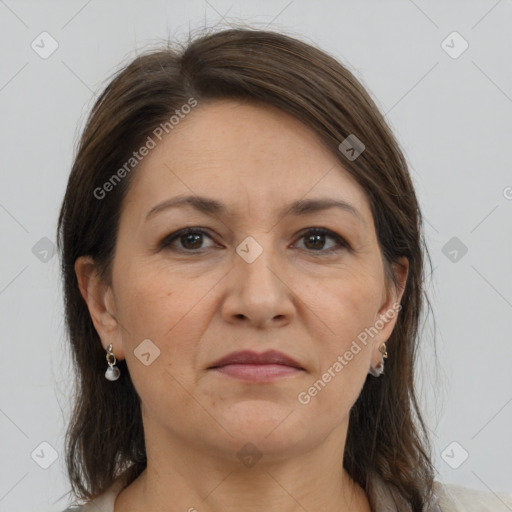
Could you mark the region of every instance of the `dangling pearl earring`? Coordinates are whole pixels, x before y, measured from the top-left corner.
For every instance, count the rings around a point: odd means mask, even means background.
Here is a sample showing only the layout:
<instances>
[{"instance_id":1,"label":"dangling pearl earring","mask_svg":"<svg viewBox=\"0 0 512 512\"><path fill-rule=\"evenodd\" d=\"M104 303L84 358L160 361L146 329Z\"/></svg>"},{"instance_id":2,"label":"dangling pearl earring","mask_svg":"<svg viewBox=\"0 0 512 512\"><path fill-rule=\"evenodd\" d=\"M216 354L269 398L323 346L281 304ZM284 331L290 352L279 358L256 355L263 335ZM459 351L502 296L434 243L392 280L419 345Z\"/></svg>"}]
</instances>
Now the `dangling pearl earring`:
<instances>
[{"instance_id":1,"label":"dangling pearl earring","mask_svg":"<svg viewBox=\"0 0 512 512\"><path fill-rule=\"evenodd\" d=\"M116 381L120 376L120 372L119 368L113 366L116 364L116 358L113 351L113 346L114 345L110 344L107 350L106 360L109 366L105 373L105 377L110 381Z\"/></svg>"},{"instance_id":2,"label":"dangling pearl earring","mask_svg":"<svg viewBox=\"0 0 512 512\"><path fill-rule=\"evenodd\" d=\"M380 362L375 368L371 367L370 368L368 373L369 373L375 377L380 377L384 372L384 359L388 357L387 351L385 342L379 348L380 353L381 351L382 357Z\"/></svg>"}]
</instances>

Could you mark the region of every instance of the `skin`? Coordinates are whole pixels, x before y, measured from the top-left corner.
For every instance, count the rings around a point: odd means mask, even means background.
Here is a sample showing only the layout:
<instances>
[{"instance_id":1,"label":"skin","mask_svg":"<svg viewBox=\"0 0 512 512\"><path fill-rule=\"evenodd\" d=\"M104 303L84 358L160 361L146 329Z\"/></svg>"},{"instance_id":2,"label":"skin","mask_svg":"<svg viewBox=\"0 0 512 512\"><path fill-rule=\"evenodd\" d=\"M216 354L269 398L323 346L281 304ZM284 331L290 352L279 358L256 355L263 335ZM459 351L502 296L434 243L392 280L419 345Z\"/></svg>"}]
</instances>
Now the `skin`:
<instances>
[{"instance_id":1,"label":"skin","mask_svg":"<svg viewBox=\"0 0 512 512\"><path fill-rule=\"evenodd\" d=\"M407 277L407 260L402 258L403 267L392 267L399 286L387 282L369 203L364 191L309 129L292 117L272 107L222 100L198 105L137 167L122 210L110 286L98 279L90 257L78 258L75 267L81 290L104 349L112 342L117 359L124 359L141 400L149 467L116 498L115 512L148 511L246 511L289 512L301 510L371 511L365 493L342 468L349 413L362 389L369 369L380 362L379 346L391 336L397 315L385 321L384 325L306 406L297 399L350 348L352 341L400 302ZM305 370L271 383L247 383L206 369L218 358L240 349L280 350L299 362ZM229 215L208 215L189 206L161 211L146 221L147 212L160 202L181 195L207 196L227 204ZM364 219L338 208L278 219L278 212L296 199L331 197L351 203ZM204 228L209 234L198 239L176 238L169 247L159 249L160 242L170 234L186 226ZM133 352L147 338L159 348L161 354L146 367ZM250 264L235 249L250 235L264 251ZM241 462L236 453L250 441L262 457L251 468ZM342 247L329 235L316 240L304 230L314 227L327 228L342 237L351 248Z\"/></svg>"}]
</instances>

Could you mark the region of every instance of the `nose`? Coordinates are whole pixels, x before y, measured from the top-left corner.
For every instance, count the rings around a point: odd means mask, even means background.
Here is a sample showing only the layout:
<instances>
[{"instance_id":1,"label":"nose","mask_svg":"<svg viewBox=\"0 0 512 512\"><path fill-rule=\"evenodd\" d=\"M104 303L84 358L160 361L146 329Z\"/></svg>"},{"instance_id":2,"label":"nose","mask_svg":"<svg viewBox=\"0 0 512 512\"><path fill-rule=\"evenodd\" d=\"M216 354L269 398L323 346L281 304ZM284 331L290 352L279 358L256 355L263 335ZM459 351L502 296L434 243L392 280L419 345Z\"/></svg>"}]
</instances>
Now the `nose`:
<instances>
[{"instance_id":1,"label":"nose","mask_svg":"<svg viewBox=\"0 0 512 512\"><path fill-rule=\"evenodd\" d=\"M295 314L294 294L289 282L289 277L285 275L273 252L265 248L262 253L251 263L235 253L234 267L225 279L228 279L226 296L222 306L222 316L227 322L239 324L243 323L260 329L283 326L291 322Z\"/></svg>"}]
</instances>

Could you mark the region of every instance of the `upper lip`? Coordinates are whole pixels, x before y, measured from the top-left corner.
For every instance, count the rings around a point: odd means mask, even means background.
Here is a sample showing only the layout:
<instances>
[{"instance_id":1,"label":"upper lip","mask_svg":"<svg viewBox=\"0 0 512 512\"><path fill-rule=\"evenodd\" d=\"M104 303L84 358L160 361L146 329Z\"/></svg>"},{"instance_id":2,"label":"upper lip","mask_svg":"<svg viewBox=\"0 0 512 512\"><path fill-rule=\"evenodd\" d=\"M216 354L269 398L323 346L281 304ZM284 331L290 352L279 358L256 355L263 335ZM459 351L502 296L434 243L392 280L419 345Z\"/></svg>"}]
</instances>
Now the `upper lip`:
<instances>
[{"instance_id":1,"label":"upper lip","mask_svg":"<svg viewBox=\"0 0 512 512\"><path fill-rule=\"evenodd\" d=\"M299 363L285 354L274 350L270 350L262 353L246 350L233 352L222 358L214 362L208 369L224 366L230 364L279 364L303 369Z\"/></svg>"}]
</instances>

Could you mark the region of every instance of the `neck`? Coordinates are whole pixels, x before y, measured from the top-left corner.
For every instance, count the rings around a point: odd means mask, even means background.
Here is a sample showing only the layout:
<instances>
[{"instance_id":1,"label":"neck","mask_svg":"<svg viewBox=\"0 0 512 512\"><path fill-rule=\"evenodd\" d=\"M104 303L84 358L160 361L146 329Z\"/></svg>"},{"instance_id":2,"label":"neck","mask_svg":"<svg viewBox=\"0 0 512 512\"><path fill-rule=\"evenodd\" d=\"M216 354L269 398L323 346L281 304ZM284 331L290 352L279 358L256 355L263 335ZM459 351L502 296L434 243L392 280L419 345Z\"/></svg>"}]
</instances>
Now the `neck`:
<instances>
[{"instance_id":1,"label":"neck","mask_svg":"<svg viewBox=\"0 0 512 512\"><path fill-rule=\"evenodd\" d=\"M371 512L364 490L352 480L342 466L344 443L346 432L346 425L343 432L333 431L322 444L306 451L296 449L297 453L281 458L266 453L252 466L248 459L246 466L238 460L228 460L218 453L208 453L206 449L197 445L187 446L183 439L169 444L157 443L147 445L148 464L146 470L129 486L121 492L116 501L114 512L131 512L137 510L168 512L186 511L191 512L238 512L241 508L246 512L294 512L308 510L321 510L325 512Z\"/></svg>"}]
</instances>

